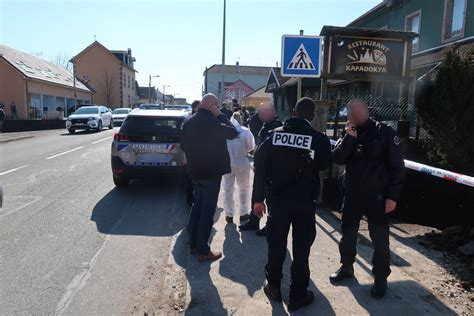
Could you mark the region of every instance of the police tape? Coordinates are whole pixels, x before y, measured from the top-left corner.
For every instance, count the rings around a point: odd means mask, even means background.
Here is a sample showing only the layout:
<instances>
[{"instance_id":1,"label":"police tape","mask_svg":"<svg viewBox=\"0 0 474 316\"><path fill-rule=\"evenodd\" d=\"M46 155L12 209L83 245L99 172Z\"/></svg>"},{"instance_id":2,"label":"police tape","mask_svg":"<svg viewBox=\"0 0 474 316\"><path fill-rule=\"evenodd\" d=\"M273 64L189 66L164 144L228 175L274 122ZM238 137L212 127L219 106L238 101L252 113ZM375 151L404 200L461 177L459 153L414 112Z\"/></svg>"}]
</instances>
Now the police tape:
<instances>
[{"instance_id":1,"label":"police tape","mask_svg":"<svg viewBox=\"0 0 474 316\"><path fill-rule=\"evenodd\" d=\"M444 179L450 181L458 183L472 187L474 187L474 177L469 176L438 168L426 165L412 161L408 160L404 160L405 167L409 169L427 174ZM336 141L331 139L331 145L335 146Z\"/></svg>"}]
</instances>

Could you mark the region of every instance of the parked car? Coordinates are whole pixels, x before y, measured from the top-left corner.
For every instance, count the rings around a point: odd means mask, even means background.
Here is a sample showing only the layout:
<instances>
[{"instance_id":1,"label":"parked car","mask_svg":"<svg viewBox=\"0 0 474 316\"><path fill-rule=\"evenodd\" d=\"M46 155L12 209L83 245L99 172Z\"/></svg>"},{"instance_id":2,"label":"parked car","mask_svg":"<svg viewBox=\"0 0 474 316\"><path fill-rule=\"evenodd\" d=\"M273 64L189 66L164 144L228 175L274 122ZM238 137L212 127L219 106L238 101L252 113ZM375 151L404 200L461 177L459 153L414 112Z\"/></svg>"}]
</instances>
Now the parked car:
<instances>
[{"instance_id":1,"label":"parked car","mask_svg":"<svg viewBox=\"0 0 474 316\"><path fill-rule=\"evenodd\" d=\"M165 105L165 109L168 110L180 110L185 111L192 112L192 107L189 105Z\"/></svg>"},{"instance_id":2,"label":"parked car","mask_svg":"<svg viewBox=\"0 0 474 316\"><path fill-rule=\"evenodd\" d=\"M115 134L111 150L111 161L113 180L117 187L126 187L130 179L156 176L165 173L175 173L182 174L185 170L186 160L185 155L180 146L180 141L183 121L188 117L189 113L185 111L167 110L146 110L136 109L128 114L118 133Z\"/></svg>"},{"instance_id":3,"label":"parked car","mask_svg":"<svg viewBox=\"0 0 474 316\"><path fill-rule=\"evenodd\" d=\"M139 109L146 110L159 110L163 109L163 106L159 104L141 104L139 107Z\"/></svg>"},{"instance_id":4,"label":"parked car","mask_svg":"<svg viewBox=\"0 0 474 316\"><path fill-rule=\"evenodd\" d=\"M74 134L76 130L94 130L100 132L105 125L110 129L114 128L113 127L113 121L112 114L107 107L95 105L89 106L83 106L75 111L76 112L68 117L66 123L66 127L70 134Z\"/></svg>"},{"instance_id":5,"label":"parked car","mask_svg":"<svg viewBox=\"0 0 474 316\"><path fill-rule=\"evenodd\" d=\"M114 124L115 125L121 125L127 116L132 110L131 108L118 108L112 111L112 116Z\"/></svg>"}]
</instances>

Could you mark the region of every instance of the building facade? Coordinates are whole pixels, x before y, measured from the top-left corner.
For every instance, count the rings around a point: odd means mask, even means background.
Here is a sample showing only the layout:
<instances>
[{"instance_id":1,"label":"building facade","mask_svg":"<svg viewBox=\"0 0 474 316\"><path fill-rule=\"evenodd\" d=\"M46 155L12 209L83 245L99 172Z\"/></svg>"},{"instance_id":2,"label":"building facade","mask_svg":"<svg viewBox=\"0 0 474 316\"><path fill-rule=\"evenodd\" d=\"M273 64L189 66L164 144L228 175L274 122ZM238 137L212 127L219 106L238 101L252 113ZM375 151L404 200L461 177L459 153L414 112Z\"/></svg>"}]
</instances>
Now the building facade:
<instances>
[{"instance_id":1,"label":"building facade","mask_svg":"<svg viewBox=\"0 0 474 316\"><path fill-rule=\"evenodd\" d=\"M474 48L474 1L466 0L385 0L349 24L348 27L353 27L409 31L418 33L419 37L413 40L411 63L411 80L410 95L413 96L417 80L434 70L443 59L447 51L455 46L462 54ZM365 85L354 86L353 89L367 88L369 93L397 96L399 92L396 85L388 83L374 83L369 86Z\"/></svg>"},{"instance_id":2,"label":"building facade","mask_svg":"<svg viewBox=\"0 0 474 316\"><path fill-rule=\"evenodd\" d=\"M270 67L250 66L240 66L237 61L236 65L225 65L224 71L225 75L224 94L234 95L234 97L240 104L240 98L246 94L265 85L267 80L270 69ZM212 93L219 97L221 90L221 65L213 65L205 70L203 74L204 78L204 89L203 93ZM249 87L248 92L243 94L235 90L236 86L235 84L238 80L242 81L239 85L240 89L242 83Z\"/></svg>"},{"instance_id":3,"label":"building facade","mask_svg":"<svg viewBox=\"0 0 474 316\"><path fill-rule=\"evenodd\" d=\"M273 95L270 93L265 92L266 85L248 94L241 99L241 105L248 106L253 106L256 110L262 104L272 103L273 101Z\"/></svg>"},{"instance_id":4,"label":"building facade","mask_svg":"<svg viewBox=\"0 0 474 316\"><path fill-rule=\"evenodd\" d=\"M70 114L74 111L77 105L86 104L90 104L93 99L92 94L94 92L80 81L75 79L72 74L62 67L51 63L39 58L17 50L4 45L0 45L0 103L4 104L4 109L8 118L23 119L57 119ZM16 112L13 109L12 104L15 104Z\"/></svg>"},{"instance_id":5,"label":"building facade","mask_svg":"<svg viewBox=\"0 0 474 316\"><path fill-rule=\"evenodd\" d=\"M138 102L136 87L135 72L134 65L135 59L132 55L131 49L126 50L110 50L97 41L94 42L71 59L76 76L89 86L95 91L94 99L94 103L107 106L111 108L130 107Z\"/></svg>"}]
</instances>

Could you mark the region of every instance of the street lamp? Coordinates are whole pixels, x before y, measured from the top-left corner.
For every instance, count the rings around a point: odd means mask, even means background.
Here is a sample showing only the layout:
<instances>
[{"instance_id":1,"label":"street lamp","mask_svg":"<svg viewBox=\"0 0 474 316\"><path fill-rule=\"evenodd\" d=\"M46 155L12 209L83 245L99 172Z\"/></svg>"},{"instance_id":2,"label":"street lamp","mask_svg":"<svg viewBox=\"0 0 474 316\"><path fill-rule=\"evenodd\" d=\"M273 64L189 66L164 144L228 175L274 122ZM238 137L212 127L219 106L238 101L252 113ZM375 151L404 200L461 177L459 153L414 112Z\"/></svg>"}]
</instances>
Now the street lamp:
<instances>
[{"instance_id":1,"label":"street lamp","mask_svg":"<svg viewBox=\"0 0 474 316\"><path fill-rule=\"evenodd\" d=\"M163 105L165 105L165 95L166 97L165 93L165 89L166 87L170 87L170 85L163 85Z\"/></svg>"},{"instance_id":2,"label":"street lamp","mask_svg":"<svg viewBox=\"0 0 474 316\"><path fill-rule=\"evenodd\" d=\"M151 79L153 78L157 78L161 76L157 75L154 75L153 77L150 73L149 78L149 102L151 105Z\"/></svg>"}]
</instances>

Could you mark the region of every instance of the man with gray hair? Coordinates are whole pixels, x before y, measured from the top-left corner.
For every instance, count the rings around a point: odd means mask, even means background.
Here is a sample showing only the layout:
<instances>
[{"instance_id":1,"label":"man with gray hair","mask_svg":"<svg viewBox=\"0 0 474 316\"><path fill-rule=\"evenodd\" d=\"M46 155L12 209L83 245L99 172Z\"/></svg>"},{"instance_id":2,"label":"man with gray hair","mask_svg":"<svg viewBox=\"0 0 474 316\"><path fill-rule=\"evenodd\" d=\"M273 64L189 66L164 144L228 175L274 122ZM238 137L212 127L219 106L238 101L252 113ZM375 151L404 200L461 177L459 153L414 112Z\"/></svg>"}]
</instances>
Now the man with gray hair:
<instances>
[{"instance_id":1,"label":"man with gray hair","mask_svg":"<svg viewBox=\"0 0 474 316\"><path fill-rule=\"evenodd\" d=\"M212 251L209 245L209 239L213 224L213 219L216 209L222 176L231 172L230 160L227 148L227 141L238 137L238 131L234 126L218 108L218 98L212 94L205 94L196 112L184 122L181 145L186 155L189 172L194 187L192 208L189 216L188 229L190 252L198 255L199 262L211 261L221 258L222 252Z\"/></svg>"}]
</instances>

